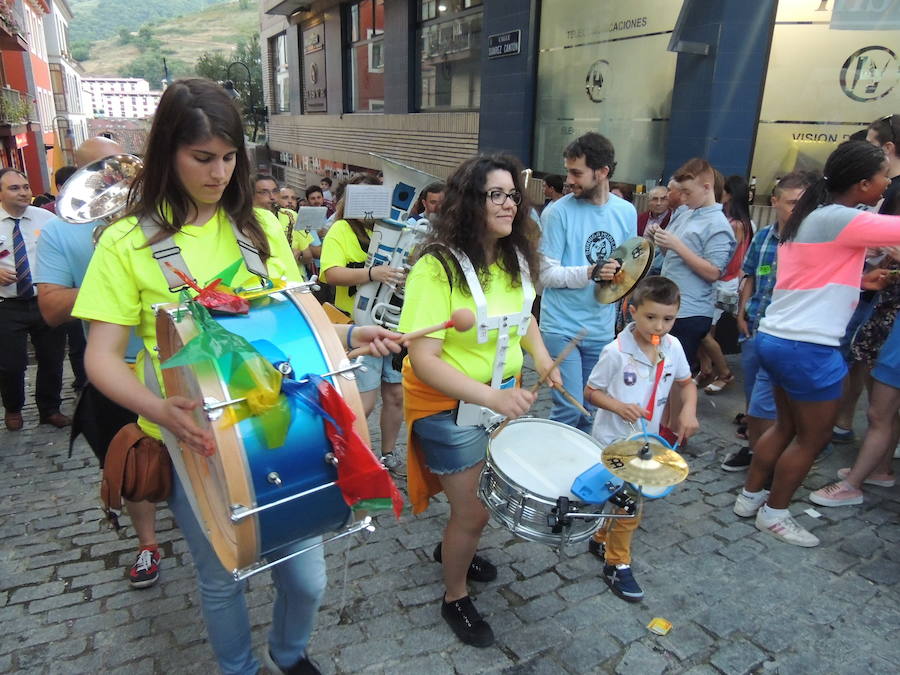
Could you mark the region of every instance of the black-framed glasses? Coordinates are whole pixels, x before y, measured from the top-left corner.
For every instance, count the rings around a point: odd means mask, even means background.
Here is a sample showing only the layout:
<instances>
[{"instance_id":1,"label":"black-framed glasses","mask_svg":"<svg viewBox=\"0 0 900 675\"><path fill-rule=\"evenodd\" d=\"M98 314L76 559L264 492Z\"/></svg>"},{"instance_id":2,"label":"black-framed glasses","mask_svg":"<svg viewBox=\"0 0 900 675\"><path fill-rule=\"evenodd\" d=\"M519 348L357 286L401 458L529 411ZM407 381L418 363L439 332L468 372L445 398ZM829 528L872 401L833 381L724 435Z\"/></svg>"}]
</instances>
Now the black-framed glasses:
<instances>
[{"instance_id":1,"label":"black-framed glasses","mask_svg":"<svg viewBox=\"0 0 900 675\"><path fill-rule=\"evenodd\" d=\"M516 207L522 203L522 195L519 191L514 191L507 193L501 190L493 190L483 193L492 203L498 206L504 205L508 197Z\"/></svg>"}]
</instances>

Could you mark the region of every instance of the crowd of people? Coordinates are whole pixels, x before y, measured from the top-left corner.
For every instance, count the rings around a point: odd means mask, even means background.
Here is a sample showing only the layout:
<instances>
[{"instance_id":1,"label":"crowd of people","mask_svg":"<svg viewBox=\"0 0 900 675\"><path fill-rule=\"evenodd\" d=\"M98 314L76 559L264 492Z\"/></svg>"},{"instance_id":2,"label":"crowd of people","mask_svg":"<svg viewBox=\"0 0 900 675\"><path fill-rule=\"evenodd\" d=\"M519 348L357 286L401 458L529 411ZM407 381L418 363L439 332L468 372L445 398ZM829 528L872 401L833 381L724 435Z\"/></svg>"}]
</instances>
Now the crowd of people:
<instances>
[{"instance_id":1,"label":"crowd of people","mask_svg":"<svg viewBox=\"0 0 900 675\"><path fill-rule=\"evenodd\" d=\"M442 539L431 555L444 571L440 615L463 643L482 648L494 643L494 633L469 596L469 582L492 582L498 569L477 550L490 513L476 494L493 423L527 414L537 395L520 385L525 351L553 391L552 420L591 434L600 449L641 429L683 448L698 429L697 387L714 396L735 380L716 335L724 316L737 321L747 408L741 419L749 446L723 460L723 470L748 472L733 508L737 517L754 517L757 528L789 544L814 547L819 540L793 519L788 508L815 459L831 441L852 441L852 413L862 388L869 386L869 425L855 463L809 497L820 506L860 505L865 485L894 486L891 462L900 432L900 330L893 326L900 300L900 116L874 121L865 140L845 141L829 156L822 174L794 172L779 178L771 198L776 222L758 230L750 217L748 183L740 176L724 177L703 158L691 158L648 194L648 212L638 214L624 185L612 183L616 167L614 143L596 132L578 137L564 151L565 176L546 176L540 212L529 205L520 161L506 154L480 155L462 163L446 180L424 188L414 215L428 219L427 233L417 244L409 268L367 264L372 223L345 217L344 187L326 178L299 195L267 175L251 176L239 112L219 85L192 78L171 83L162 96L124 217L106 229L94 249L91 226L73 226L32 205L27 178L14 169L0 170L0 244L11 254L0 258L0 326L7 348L0 360L0 387L9 431L23 428L25 340L30 333L39 363L36 397L42 424L69 425L58 409L65 331L75 317L90 323L75 432L84 434L102 466L112 431L136 419L146 437L160 439L162 427L188 452L215 453L214 437L193 418L198 401L166 394L160 371L153 306L176 299L156 253L162 245L177 249L191 276L204 280L235 263L235 287L259 275L246 251L261 259L265 275L298 281L314 273L333 290L334 330L349 349L364 348L366 371L356 379L366 416L382 401L380 454L387 469L405 475L413 514L425 511L432 496L443 491L451 507ZM242 585L218 560L176 474L168 503L191 551L210 643L222 673L257 673ZM272 672L317 673L307 649L326 584L323 548L315 547L273 568L275 603L264 661ZM604 582L624 601L639 602L644 594L632 571L631 545L641 516L608 520L588 542ZM619 305L597 303L593 289L616 278L621 266L611 255L624 241L642 236L653 242L656 253L650 272ZM350 323L357 288L373 281L405 289L398 331ZM157 583L160 557L152 502L126 502L140 544L129 582L139 588ZM401 334L435 326L464 308L477 317L474 331L435 330L400 347ZM121 151L108 139L90 139L78 151L79 166ZM297 227L301 207L324 207L321 227ZM408 433L405 464L395 448L404 419ZM349 183L379 183L377 177L362 175ZM319 542L314 537L291 545L291 551Z\"/></svg>"}]
</instances>

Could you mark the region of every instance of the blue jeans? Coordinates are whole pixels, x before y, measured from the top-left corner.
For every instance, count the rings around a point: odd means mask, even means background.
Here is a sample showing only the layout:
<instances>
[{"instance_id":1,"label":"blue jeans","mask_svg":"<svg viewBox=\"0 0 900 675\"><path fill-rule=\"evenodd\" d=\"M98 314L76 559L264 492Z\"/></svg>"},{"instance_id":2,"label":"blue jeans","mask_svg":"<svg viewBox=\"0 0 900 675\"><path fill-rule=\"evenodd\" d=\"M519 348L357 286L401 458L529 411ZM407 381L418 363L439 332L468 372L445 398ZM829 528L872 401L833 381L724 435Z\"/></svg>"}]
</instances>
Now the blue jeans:
<instances>
[{"instance_id":1,"label":"blue jeans","mask_svg":"<svg viewBox=\"0 0 900 675\"><path fill-rule=\"evenodd\" d=\"M560 364L559 369L565 389L577 400L585 405L588 411L593 414L597 409L584 401L583 393L591 372L599 360L601 351L610 342L606 340L591 339L589 335L579 343ZM584 416L560 394L556 390L552 390L553 407L550 416L551 420L567 424L589 434L591 433L592 419ZM569 336L552 333L542 332L544 342L550 354L555 359L575 335Z\"/></svg>"},{"instance_id":2,"label":"blue jeans","mask_svg":"<svg viewBox=\"0 0 900 675\"><path fill-rule=\"evenodd\" d=\"M251 675L259 672L260 664L252 653L250 624L244 595L245 583L235 581L231 573L223 567L199 524L176 474L168 504L189 547L198 578L203 613L209 640L222 673L228 675ZM287 669L304 656L314 627L315 618L326 586L326 570L323 548L319 547L273 568L271 573L276 592L273 610L273 622L268 638L268 647L276 663ZM296 550L316 542L321 538L311 538L284 548L279 554Z\"/></svg>"}]
</instances>

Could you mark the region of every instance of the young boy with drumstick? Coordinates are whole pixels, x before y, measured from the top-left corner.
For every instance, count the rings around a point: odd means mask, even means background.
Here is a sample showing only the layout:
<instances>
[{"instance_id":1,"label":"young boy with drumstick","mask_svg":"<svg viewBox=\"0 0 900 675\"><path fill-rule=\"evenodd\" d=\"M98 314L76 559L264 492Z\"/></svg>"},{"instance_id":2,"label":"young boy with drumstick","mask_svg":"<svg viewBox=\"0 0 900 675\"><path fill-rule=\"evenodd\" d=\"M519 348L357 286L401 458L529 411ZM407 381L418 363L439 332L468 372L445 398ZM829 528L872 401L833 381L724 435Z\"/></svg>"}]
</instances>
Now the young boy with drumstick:
<instances>
[{"instance_id":1,"label":"young boy with drumstick","mask_svg":"<svg viewBox=\"0 0 900 675\"><path fill-rule=\"evenodd\" d=\"M679 386L677 393L682 403L675 429L679 442L690 437L699 427L696 415L697 392L686 356L678 339L669 334L677 316L680 303L680 294L675 282L660 276L651 276L642 280L631 293L629 310L633 321L602 352L590 375L585 391L585 401L598 407L591 434L603 447L632 435L641 428L638 424L643 419L647 433L658 434L663 412L674 382ZM602 576L614 594L629 602L639 602L644 594L631 572L631 539L641 520L641 512L633 518L608 518L589 542L589 551L604 560ZM625 510L617 509L616 513L625 515Z\"/></svg>"}]
</instances>

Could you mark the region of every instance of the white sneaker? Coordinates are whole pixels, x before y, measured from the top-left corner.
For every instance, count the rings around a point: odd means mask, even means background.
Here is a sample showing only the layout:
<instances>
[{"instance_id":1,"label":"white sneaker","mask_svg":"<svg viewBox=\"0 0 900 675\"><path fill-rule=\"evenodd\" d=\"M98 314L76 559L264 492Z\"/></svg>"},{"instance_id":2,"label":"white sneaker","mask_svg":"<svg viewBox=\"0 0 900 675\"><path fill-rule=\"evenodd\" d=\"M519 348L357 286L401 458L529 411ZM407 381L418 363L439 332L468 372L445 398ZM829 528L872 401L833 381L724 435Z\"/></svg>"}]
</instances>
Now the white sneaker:
<instances>
[{"instance_id":1,"label":"white sneaker","mask_svg":"<svg viewBox=\"0 0 900 675\"><path fill-rule=\"evenodd\" d=\"M734 505L733 510L735 514L741 517L750 517L754 516L766 501L770 491L762 490L757 497L748 497L744 495L743 491L739 492Z\"/></svg>"},{"instance_id":2,"label":"white sneaker","mask_svg":"<svg viewBox=\"0 0 900 675\"><path fill-rule=\"evenodd\" d=\"M756 517L755 523L757 528L761 531L766 532L787 543L803 547L815 547L821 542L817 537L798 524L791 515L775 520L771 522L767 522L762 511L758 511Z\"/></svg>"}]
</instances>

